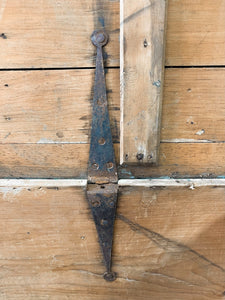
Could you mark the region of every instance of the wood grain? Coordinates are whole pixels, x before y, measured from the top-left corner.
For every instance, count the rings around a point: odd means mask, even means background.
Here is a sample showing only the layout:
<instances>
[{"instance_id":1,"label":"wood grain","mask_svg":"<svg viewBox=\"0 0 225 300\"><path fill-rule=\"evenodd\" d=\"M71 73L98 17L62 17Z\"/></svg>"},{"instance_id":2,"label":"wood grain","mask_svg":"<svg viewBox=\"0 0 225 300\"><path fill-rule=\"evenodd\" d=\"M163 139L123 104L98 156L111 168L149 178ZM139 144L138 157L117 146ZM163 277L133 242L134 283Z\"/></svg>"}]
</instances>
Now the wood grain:
<instances>
[{"instance_id":1,"label":"wood grain","mask_svg":"<svg viewBox=\"0 0 225 300\"><path fill-rule=\"evenodd\" d=\"M184 142L225 142L225 96L225 68L198 68L194 69L166 69L164 96L163 103L162 121L161 140Z\"/></svg>"},{"instance_id":2,"label":"wood grain","mask_svg":"<svg viewBox=\"0 0 225 300\"><path fill-rule=\"evenodd\" d=\"M147 6L145 0L139 1L122 0L120 5L121 9L121 15L120 22L121 26L120 35L120 46L121 52L120 56L121 64L120 63L121 75L120 81L121 85L121 136L120 140L121 148L121 154L120 163L135 164L140 162L145 163L158 163L158 157L160 137L161 113L164 73L165 34L167 8L167 4L166 0L152 1Z\"/></svg>"},{"instance_id":3,"label":"wood grain","mask_svg":"<svg viewBox=\"0 0 225 300\"><path fill-rule=\"evenodd\" d=\"M1 26L0 41L1 51L0 55L0 69L9 68L85 67L94 66L94 56L95 50L90 41L90 35L94 29L104 28L109 32L111 41L106 48L107 66L119 66L119 0L108 1L104 0L62 1L34 1L24 0L20 2L12 0L2 0L0 4L0 22ZM168 4L168 25L166 51L166 64L170 66L179 65L225 65L225 21L224 17L225 1L221 0L216 1L206 0L170 0Z\"/></svg>"},{"instance_id":4,"label":"wood grain","mask_svg":"<svg viewBox=\"0 0 225 300\"><path fill-rule=\"evenodd\" d=\"M0 201L1 205L0 220L2 230L0 234L1 254L0 282L2 299L89 299L117 299L157 299L161 300L188 299L209 300L224 299L224 287L225 269L224 258L225 252L224 236L225 232L224 215L224 188L220 187L214 188L205 187L192 190L188 188L121 188L118 207L118 215L116 220L113 253L113 270L118 273L118 279L112 283L105 282L100 275L105 271L97 239L95 228L85 197L85 191L80 188L44 188L0 187Z\"/></svg>"},{"instance_id":5,"label":"wood grain","mask_svg":"<svg viewBox=\"0 0 225 300\"><path fill-rule=\"evenodd\" d=\"M1 155L0 174L1 178L80 178L87 179L87 169L89 150L89 144L27 144L5 144L0 146ZM210 177L224 176L225 172L225 143L162 143L160 147L159 167L153 167L143 166L137 167L129 166L119 167L119 174L120 178L142 178L168 176L177 178L182 177ZM115 148L117 163L119 163L119 144L115 144Z\"/></svg>"},{"instance_id":6,"label":"wood grain","mask_svg":"<svg viewBox=\"0 0 225 300\"><path fill-rule=\"evenodd\" d=\"M0 143L29 143L40 144L58 143L62 144L71 143L88 143L89 139L92 114L91 109L92 98L93 96L92 88L94 80L94 70L52 70L48 71L26 71L2 72L0 79L0 96L1 100L0 121ZM111 122L112 133L114 142L119 142L119 70L109 70L106 76L107 92Z\"/></svg>"},{"instance_id":7,"label":"wood grain","mask_svg":"<svg viewBox=\"0 0 225 300\"><path fill-rule=\"evenodd\" d=\"M174 0L170 0L168 4L168 25L166 51L166 65L171 66L184 66L225 65L225 21L224 17L225 7L225 0L214 1L208 0L179 0L181 1Z\"/></svg>"},{"instance_id":8,"label":"wood grain","mask_svg":"<svg viewBox=\"0 0 225 300\"><path fill-rule=\"evenodd\" d=\"M107 66L119 66L119 52L118 31L113 31L119 27L119 1L93 0L72 1L68 0L31 1L27 0L20 2L12 0L3 0L0 4L0 20L1 28L0 45L1 49L0 58L0 68L19 68L82 67L94 66L94 61L95 49L90 40L90 36L94 30L103 28L110 32L110 42L105 49L107 60Z\"/></svg>"},{"instance_id":9,"label":"wood grain","mask_svg":"<svg viewBox=\"0 0 225 300\"><path fill-rule=\"evenodd\" d=\"M90 135L92 90L94 75L94 70L50 70L52 71L1 72L0 85L1 108L0 113L0 143L6 144L15 143L88 143ZM167 69L165 73L164 98L163 99L161 140L171 142L225 142L225 121L224 117L225 111L225 102L224 98L225 88L225 68L203 68L199 69ZM114 142L119 142L120 123L119 84L119 70L108 70L106 75L107 93L111 122L111 126Z\"/></svg>"},{"instance_id":10,"label":"wood grain","mask_svg":"<svg viewBox=\"0 0 225 300\"><path fill-rule=\"evenodd\" d=\"M92 91L86 87L92 85L94 77L94 70L64 70L52 71L1 72L0 89L1 104L0 121L0 144L1 150L0 177L46 178L72 178L86 178L89 144L91 117L91 107ZM120 178L167 176L184 177L199 176L222 176L225 172L224 166L225 162L224 149L225 133L223 129L225 125L224 116L225 69L209 68L211 69L167 69L165 75L165 89L163 103L161 141L158 167L148 167L126 168L120 169ZM110 114L114 143L119 143L119 70L109 70L106 76ZM117 162L119 163L119 144L116 145Z\"/></svg>"}]
</instances>

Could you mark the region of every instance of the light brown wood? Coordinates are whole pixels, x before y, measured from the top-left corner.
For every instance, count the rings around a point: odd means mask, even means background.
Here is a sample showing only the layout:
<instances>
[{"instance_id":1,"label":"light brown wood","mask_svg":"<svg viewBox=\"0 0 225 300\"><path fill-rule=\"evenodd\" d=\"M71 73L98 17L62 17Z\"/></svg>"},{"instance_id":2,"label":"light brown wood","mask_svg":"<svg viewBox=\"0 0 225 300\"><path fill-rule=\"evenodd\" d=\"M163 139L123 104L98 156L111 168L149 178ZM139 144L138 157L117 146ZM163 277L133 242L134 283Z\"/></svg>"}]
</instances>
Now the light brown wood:
<instances>
[{"instance_id":1,"label":"light brown wood","mask_svg":"<svg viewBox=\"0 0 225 300\"><path fill-rule=\"evenodd\" d=\"M225 20L224 16L225 8L225 0L212 1L210 0L168 0L168 25L166 51L166 65L173 66L182 66L186 65L190 66L213 65L225 65Z\"/></svg>"},{"instance_id":2,"label":"light brown wood","mask_svg":"<svg viewBox=\"0 0 225 300\"><path fill-rule=\"evenodd\" d=\"M94 70L50 70L52 71L1 72L0 85L1 110L0 115L0 143L88 143L89 139L91 119L91 88L94 78ZM200 69L166 69L165 78L162 120L161 140L171 142L225 142L225 118L225 102L224 98L225 88L225 68L204 68ZM109 70L106 76L107 92L114 143L119 141L119 122L120 117L119 96L119 70Z\"/></svg>"},{"instance_id":3,"label":"light brown wood","mask_svg":"<svg viewBox=\"0 0 225 300\"><path fill-rule=\"evenodd\" d=\"M89 143L89 138L92 114L91 107L92 95L92 88L94 80L94 70L51 70L49 71L27 71L1 72L0 81L0 97L1 101L0 120L0 143L27 143L39 144L60 143L64 144L71 143ZM109 106L111 125L114 142L119 142L119 70L109 70L106 76L107 91Z\"/></svg>"},{"instance_id":4,"label":"light brown wood","mask_svg":"<svg viewBox=\"0 0 225 300\"><path fill-rule=\"evenodd\" d=\"M213 68L179 69L166 69L164 96L163 103L162 121L161 140L185 142L224 142L225 140L225 86L225 68Z\"/></svg>"},{"instance_id":5,"label":"light brown wood","mask_svg":"<svg viewBox=\"0 0 225 300\"><path fill-rule=\"evenodd\" d=\"M1 72L0 89L1 106L0 123L1 160L0 177L32 177L37 178L66 177L86 178L86 174L88 158L91 117L91 91L87 87L93 85L94 75L94 70L67 70L55 71L6 72ZM165 75L165 88L163 104L161 139L159 162L159 167L141 167L119 170L121 178L136 176L144 177L149 176L224 176L225 155L224 157L225 126L224 119L225 68L213 69L167 69ZM116 144L119 140L119 70L109 70L106 76L110 114L114 141ZM119 145L116 145L117 162L119 163Z\"/></svg>"},{"instance_id":6,"label":"light brown wood","mask_svg":"<svg viewBox=\"0 0 225 300\"><path fill-rule=\"evenodd\" d=\"M120 40L121 54L120 52L121 65L121 132L121 136L120 140L121 148L120 155L121 153L120 163L132 164L143 163L158 163L158 157L160 136L161 114L164 73L165 34L167 5L167 1L163 0L154 0L147 2L143 0L139 1L122 0L120 5L121 9L121 16L120 21L121 27Z\"/></svg>"},{"instance_id":7,"label":"light brown wood","mask_svg":"<svg viewBox=\"0 0 225 300\"><path fill-rule=\"evenodd\" d=\"M82 67L94 66L94 61L95 49L90 40L90 36L94 30L103 28L110 33L110 42L105 49L108 66L119 66L119 44L118 39L119 33L117 29L119 28L119 1L94 0L70 1L72 0L47 1L43 0L39 1L28 1L2 0L0 3L0 22L1 26L0 39L0 68L19 68Z\"/></svg>"},{"instance_id":8,"label":"light brown wood","mask_svg":"<svg viewBox=\"0 0 225 300\"><path fill-rule=\"evenodd\" d=\"M27 144L6 144L0 145L1 159L0 178L80 178L87 179L87 167L89 152L89 144ZM123 168L119 167L119 172L120 178L138 178L170 176L175 178L184 177L211 177L224 176L225 172L225 143L162 143L160 147L159 167L139 167L127 166ZM117 164L119 159L119 144L115 144L115 148Z\"/></svg>"},{"instance_id":9,"label":"light brown wood","mask_svg":"<svg viewBox=\"0 0 225 300\"><path fill-rule=\"evenodd\" d=\"M82 300L103 299L123 299L127 300L146 299L172 300L176 299L189 300L195 299L204 300L224 299L224 288L225 266L224 261L225 249L224 238L225 232L224 215L225 203L224 199L225 191L223 187L211 188L204 187L192 190L188 188L121 188L115 230L113 253L113 270L118 273L118 279L112 283L105 282L100 275L105 271L102 260L94 224L85 198L85 191L80 188L44 188L0 187L0 224L2 229L0 233L1 253L0 285L1 285L1 299L77 299Z\"/></svg>"},{"instance_id":10,"label":"light brown wood","mask_svg":"<svg viewBox=\"0 0 225 300\"><path fill-rule=\"evenodd\" d=\"M62 1L33 1L25 0L21 2L12 0L2 0L0 4L0 22L1 26L0 39L0 68L80 67L94 66L94 56L95 50L89 38L93 30L104 27L110 33L110 42L106 47L108 66L119 66L119 0L108 1L104 0ZM166 51L166 64L171 66L178 65L225 65L225 21L224 16L225 4L224 0L213 1L209 0L170 0L168 4L168 25Z\"/></svg>"}]
</instances>

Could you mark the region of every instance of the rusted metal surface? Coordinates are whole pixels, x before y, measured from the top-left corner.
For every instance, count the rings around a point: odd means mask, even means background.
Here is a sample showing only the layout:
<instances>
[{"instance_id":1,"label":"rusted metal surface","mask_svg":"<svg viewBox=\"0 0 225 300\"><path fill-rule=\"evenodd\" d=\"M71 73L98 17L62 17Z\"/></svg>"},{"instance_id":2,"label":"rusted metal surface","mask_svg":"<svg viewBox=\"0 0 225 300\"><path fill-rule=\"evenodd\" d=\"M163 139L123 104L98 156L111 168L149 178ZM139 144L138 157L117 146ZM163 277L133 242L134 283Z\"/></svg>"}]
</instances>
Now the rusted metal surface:
<instances>
[{"instance_id":1,"label":"rusted metal surface","mask_svg":"<svg viewBox=\"0 0 225 300\"><path fill-rule=\"evenodd\" d=\"M92 124L89 159L88 172L87 198L92 212L99 238L99 242L103 255L106 271L104 275L105 280L112 281L116 279L116 274L111 271L111 256L113 236L113 231L116 209L118 186L118 179L114 152L112 140L108 110L106 91L103 56L103 52L102 48L108 43L108 36L104 31L100 30L101 31L94 31L91 37L92 43L97 47L96 68L94 90Z\"/></svg>"}]
</instances>

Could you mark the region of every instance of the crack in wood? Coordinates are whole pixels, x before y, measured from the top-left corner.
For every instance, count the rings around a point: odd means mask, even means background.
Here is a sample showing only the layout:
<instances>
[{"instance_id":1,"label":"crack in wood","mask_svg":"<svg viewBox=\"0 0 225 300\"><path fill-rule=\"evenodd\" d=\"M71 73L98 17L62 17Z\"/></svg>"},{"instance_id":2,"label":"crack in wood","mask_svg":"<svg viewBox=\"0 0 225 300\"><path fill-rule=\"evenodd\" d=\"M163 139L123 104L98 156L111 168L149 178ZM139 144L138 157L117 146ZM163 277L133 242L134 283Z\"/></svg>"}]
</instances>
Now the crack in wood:
<instances>
[{"instance_id":1,"label":"crack in wood","mask_svg":"<svg viewBox=\"0 0 225 300\"><path fill-rule=\"evenodd\" d=\"M225 269L219 265L213 262L206 257L188 246L165 237L160 234L142 226L137 223L135 223L127 218L123 215L118 213L117 218L128 225L129 225L132 230L145 235L148 238L160 248L161 248L168 252L183 252L190 253L196 256L213 267L214 267L225 273Z\"/></svg>"}]
</instances>

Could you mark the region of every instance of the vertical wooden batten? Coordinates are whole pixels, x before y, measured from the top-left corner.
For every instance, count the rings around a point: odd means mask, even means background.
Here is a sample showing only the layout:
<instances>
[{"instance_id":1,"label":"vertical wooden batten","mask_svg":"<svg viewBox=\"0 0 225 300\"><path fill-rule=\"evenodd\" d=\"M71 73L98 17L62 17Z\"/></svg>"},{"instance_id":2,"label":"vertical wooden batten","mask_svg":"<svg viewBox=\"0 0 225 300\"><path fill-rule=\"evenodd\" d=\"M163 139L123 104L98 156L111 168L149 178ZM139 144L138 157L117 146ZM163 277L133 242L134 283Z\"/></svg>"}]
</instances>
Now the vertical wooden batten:
<instances>
[{"instance_id":1,"label":"vertical wooden batten","mask_svg":"<svg viewBox=\"0 0 225 300\"><path fill-rule=\"evenodd\" d=\"M120 6L120 21L121 19L120 28L121 32L120 39L121 92L121 150L120 163L134 164L139 162L144 163L157 163L160 137L160 126L162 98L163 85L165 30L166 21L167 1L163 0L157 1L154 0L150 1L143 0L139 1L129 0L122 0Z\"/></svg>"}]
</instances>

